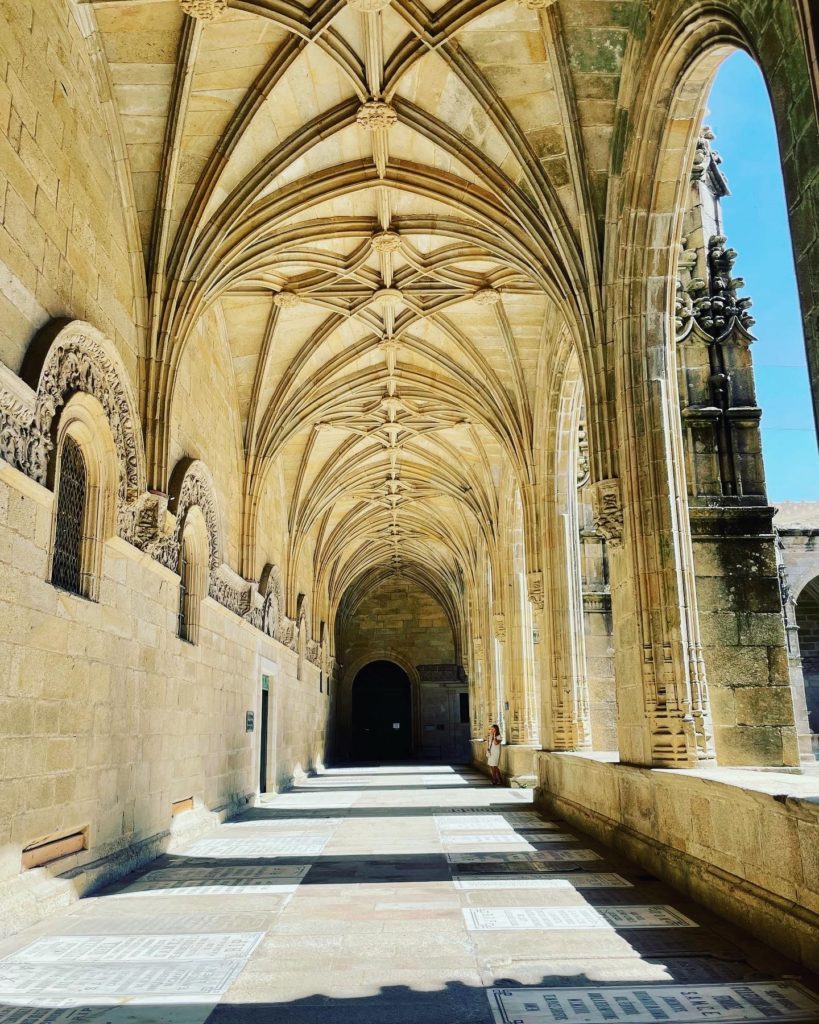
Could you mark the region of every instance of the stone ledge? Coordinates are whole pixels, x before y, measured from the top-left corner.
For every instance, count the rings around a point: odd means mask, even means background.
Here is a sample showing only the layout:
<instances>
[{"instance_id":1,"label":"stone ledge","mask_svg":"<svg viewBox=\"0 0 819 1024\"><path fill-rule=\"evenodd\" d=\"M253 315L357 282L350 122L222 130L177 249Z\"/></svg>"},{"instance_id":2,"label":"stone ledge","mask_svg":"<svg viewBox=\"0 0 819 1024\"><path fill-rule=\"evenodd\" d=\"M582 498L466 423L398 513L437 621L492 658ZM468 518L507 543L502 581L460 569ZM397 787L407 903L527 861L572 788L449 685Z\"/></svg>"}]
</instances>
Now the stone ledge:
<instances>
[{"instance_id":1,"label":"stone ledge","mask_svg":"<svg viewBox=\"0 0 819 1024\"><path fill-rule=\"evenodd\" d=\"M539 805L616 850L707 907L760 936L776 948L815 971L819 963L819 779L760 773L758 780L754 771L676 771L641 768L581 755L541 752L537 757L539 785L534 798ZM722 799L728 802L731 810L717 806Z\"/></svg>"}]
</instances>

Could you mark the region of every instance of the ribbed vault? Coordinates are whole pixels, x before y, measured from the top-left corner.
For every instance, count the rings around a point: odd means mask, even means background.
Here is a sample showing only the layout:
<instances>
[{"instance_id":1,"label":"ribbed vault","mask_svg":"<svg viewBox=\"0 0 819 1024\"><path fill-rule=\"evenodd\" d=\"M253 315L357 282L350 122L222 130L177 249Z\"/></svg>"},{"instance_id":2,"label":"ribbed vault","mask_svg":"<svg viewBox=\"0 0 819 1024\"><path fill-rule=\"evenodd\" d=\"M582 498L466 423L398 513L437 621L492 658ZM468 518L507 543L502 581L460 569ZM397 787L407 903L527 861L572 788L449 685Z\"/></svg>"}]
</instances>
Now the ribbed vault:
<instances>
[{"instance_id":1,"label":"ribbed vault","mask_svg":"<svg viewBox=\"0 0 819 1024\"><path fill-rule=\"evenodd\" d=\"M591 76L613 101L625 29L617 24L596 44L606 61L570 60L567 52L580 27L539 0L463 0L450 4L324 0L308 8L281 0L194 5L215 19L186 16L177 0L124 0L90 3L113 85L146 259L149 312L143 395L149 461L153 484L162 490L170 470L171 406L189 340L214 311L229 345L244 454L241 573L255 578L270 555L259 548L273 486L280 496L277 529L287 538L283 582L290 614L309 576L312 623L332 622L345 593L348 612L365 589L388 573L406 573L437 597L463 639L468 592L488 559L495 580L504 579L499 550L502 481L522 497L526 533L535 535L541 458L534 436L542 428L556 362L575 350L590 399L604 380L598 336L600 233L608 155L605 145L615 103L577 104L576 91ZM531 545L528 569L540 571L538 545ZM589 422L593 452L606 451Z\"/></svg>"}]
</instances>

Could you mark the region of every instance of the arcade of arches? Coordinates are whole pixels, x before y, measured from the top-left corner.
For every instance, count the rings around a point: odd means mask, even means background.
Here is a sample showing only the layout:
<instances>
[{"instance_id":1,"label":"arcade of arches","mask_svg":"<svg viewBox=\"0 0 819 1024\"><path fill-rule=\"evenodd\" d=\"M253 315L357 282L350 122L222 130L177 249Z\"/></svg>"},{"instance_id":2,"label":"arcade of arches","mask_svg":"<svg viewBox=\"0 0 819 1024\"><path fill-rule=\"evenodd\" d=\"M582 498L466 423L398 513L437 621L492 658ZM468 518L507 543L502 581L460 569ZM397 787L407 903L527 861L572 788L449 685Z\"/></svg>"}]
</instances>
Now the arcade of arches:
<instances>
[{"instance_id":1,"label":"arcade of arches","mask_svg":"<svg viewBox=\"0 0 819 1024\"><path fill-rule=\"evenodd\" d=\"M804 684L790 657L777 548L762 466L747 289L721 222L727 183L702 114L717 66L736 47L750 51L767 77L776 120L810 365L819 369L819 144L815 14L808 0L449 0L0 0L0 916L11 931L215 825L267 792L343 759L483 762L488 726L501 726L503 777L557 813L814 967L819 966L819 816Z\"/></svg>"}]
</instances>

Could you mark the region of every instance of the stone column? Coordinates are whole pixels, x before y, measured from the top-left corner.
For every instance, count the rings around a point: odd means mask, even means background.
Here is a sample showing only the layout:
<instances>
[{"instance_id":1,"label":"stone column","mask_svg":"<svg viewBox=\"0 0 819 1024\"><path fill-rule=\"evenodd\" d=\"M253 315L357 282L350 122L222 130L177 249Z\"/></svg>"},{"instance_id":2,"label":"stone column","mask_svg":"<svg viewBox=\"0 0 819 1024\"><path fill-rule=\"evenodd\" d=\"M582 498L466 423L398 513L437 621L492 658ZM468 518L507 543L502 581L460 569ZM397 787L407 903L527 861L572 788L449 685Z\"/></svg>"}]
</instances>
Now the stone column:
<instances>
[{"instance_id":1,"label":"stone column","mask_svg":"<svg viewBox=\"0 0 819 1024\"><path fill-rule=\"evenodd\" d=\"M710 148L711 133L706 128L697 146L678 268L676 315L677 381L683 431L688 507L703 657L708 674L717 759L722 765L791 765L799 761L774 532L766 493L751 348L753 319L748 312L752 300L737 295L745 282L732 273L737 254L727 246L722 229L721 200L728 192L718 156Z\"/></svg>"}]
</instances>

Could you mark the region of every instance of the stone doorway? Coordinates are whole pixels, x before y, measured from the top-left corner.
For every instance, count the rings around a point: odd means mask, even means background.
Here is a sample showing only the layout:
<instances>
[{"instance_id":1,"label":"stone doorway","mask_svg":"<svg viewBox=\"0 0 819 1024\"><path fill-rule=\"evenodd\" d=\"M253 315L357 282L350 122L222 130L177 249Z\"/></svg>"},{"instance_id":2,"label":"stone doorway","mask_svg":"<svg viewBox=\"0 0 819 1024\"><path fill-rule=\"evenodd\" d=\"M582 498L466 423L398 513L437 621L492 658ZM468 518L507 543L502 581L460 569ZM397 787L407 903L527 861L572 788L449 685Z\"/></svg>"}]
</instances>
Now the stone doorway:
<instances>
[{"instance_id":1,"label":"stone doorway","mask_svg":"<svg viewBox=\"0 0 819 1024\"><path fill-rule=\"evenodd\" d=\"M354 681L352 707L353 758L363 761L397 761L409 759L412 754L412 709L411 686L408 675L392 661L380 660L369 663L358 672Z\"/></svg>"}]
</instances>

